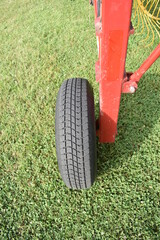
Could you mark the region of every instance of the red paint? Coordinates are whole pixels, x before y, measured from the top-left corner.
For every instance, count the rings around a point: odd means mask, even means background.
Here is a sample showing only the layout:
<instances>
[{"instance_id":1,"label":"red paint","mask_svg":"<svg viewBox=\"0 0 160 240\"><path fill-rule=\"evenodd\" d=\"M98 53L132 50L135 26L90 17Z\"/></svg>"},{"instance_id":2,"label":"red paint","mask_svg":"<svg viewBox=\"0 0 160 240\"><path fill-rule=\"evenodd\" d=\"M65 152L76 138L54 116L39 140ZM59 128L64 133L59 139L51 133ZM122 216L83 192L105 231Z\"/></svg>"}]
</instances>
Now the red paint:
<instances>
[{"instance_id":1,"label":"red paint","mask_svg":"<svg viewBox=\"0 0 160 240\"><path fill-rule=\"evenodd\" d=\"M125 93L130 93L130 88L132 87L136 88L134 89L136 90L138 86L138 83L143 75L151 66L160 56L160 44L159 44L150 55L144 62L136 72L131 74L131 73L127 75L129 76L125 78L124 81L122 88L122 92Z\"/></svg>"},{"instance_id":2,"label":"red paint","mask_svg":"<svg viewBox=\"0 0 160 240\"><path fill-rule=\"evenodd\" d=\"M95 21L96 35L98 39L99 53L99 58L96 64L96 79L99 83L100 101L100 114L99 118L97 122L97 134L101 143L111 142L115 142L115 137L117 133L117 125L120 102L121 97L121 93L133 93L137 89L137 85L141 77L156 60L160 55L160 43L157 47L135 73L126 73L125 68L125 63L127 51L128 41L129 35L134 33L134 30L131 26L131 20L132 0L102 0L102 5L101 16L97 18L97 0L94 1L95 11Z\"/></svg>"},{"instance_id":3,"label":"red paint","mask_svg":"<svg viewBox=\"0 0 160 240\"><path fill-rule=\"evenodd\" d=\"M159 44L150 55L144 62L136 72L132 74L129 80L130 81L139 82L140 79L143 75L149 68L160 56L160 44Z\"/></svg>"},{"instance_id":4,"label":"red paint","mask_svg":"<svg viewBox=\"0 0 160 240\"><path fill-rule=\"evenodd\" d=\"M132 5L132 0L102 0L102 15L100 19L96 20L96 24L98 21L100 26L101 23L101 31L96 31L96 34L99 38L99 44L100 48L99 55L99 71L98 76L100 75L99 79L100 101L99 131L98 132L100 142L114 142L117 131L117 125L119 109L121 95L122 83L124 77L125 67L125 62L127 50L128 40L130 28L131 11ZM96 1L95 2L95 6L97 6Z\"/></svg>"}]
</instances>

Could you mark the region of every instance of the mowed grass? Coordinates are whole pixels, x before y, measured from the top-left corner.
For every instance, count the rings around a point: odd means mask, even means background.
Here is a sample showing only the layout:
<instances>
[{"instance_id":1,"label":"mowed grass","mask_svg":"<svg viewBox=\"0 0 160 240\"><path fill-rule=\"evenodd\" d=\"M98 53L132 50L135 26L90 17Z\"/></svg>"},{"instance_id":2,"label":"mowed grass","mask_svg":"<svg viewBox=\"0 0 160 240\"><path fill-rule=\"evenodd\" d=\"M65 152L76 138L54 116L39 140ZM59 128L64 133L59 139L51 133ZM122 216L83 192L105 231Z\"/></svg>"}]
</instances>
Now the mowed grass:
<instances>
[{"instance_id":1,"label":"mowed grass","mask_svg":"<svg viewBox=\"0 0 160 240\"><path fill-rule=\"evenodd\" d=\"M98 174L96 182L90 190L78 191L73 191L66 188L61 179L58 169L56 157L54 124L56 97L59 88L63 80L72 77L88 78L94 89L95 95L96 115L98 111L98 85L95 80L95 70L94 65L97 58L96 40L94 26L94 13L93 9L86 0L37 0L33 1L27 0L0 0L0 111L1 115L0 122L0 154L0 239L97 239L160 239L160 118L160 64L159 60L152 66L142 79L137 92L133 95L122 95L118 127L118 135L114 144L98 144ZM143 37L135 35L130 37L127 61L127 71L134 71L158 43L158 38L153 46L145 49L145 42L139 42Z\"/></svg>"}]
</instances>

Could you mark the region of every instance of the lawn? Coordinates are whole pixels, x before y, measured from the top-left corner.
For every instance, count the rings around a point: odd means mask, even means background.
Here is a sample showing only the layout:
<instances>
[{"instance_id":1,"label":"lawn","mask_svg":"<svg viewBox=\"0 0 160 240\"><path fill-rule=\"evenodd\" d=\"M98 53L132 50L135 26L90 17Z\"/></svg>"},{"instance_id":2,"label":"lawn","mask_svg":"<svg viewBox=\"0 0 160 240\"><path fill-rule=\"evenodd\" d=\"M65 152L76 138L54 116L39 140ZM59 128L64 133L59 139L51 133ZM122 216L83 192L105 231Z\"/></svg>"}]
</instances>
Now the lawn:
<instances>
[{"instance_id":1,"label":"lawn","mask_svg":"<svg viewBox=\"0 0 160 240\"><path fill-rule=\"evenodd\" d=\"M55 131L54 124L56 97L59 88L63 80L72 77L79 77L88 78L93 87L95 95L96 115L98 111L98 85L95 80L95 74L94 65L97 58L96 40L94 26L94 12L92 7L88 5L88 0L6 0L0 0L0 7L0 143L0 239L94 239L98 240L105 239L160 239L160 60L156 62L143 77L135 94L122 95L118 126L118 135L114 144L98 144L98 174L96 182L90 190L74 191L67 189L62 181L58 170L55 146ZM145 48L145 42L141 41L143 37L138 34L130 37L127 61L127 70L134 71L158 43L158 39L156 39L153 46Z\"/></svg>"}]
</instances>

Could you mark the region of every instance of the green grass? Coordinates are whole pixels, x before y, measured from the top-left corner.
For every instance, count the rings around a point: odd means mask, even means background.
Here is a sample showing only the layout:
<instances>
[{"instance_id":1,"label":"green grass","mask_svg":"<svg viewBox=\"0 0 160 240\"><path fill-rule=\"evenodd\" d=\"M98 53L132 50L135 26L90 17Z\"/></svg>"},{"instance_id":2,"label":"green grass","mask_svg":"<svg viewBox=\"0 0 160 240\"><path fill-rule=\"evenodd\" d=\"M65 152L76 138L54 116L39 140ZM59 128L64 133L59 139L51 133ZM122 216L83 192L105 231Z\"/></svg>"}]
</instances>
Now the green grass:
<instances>
[{"instance_id":1,"label":"green grass","mask_svg":"<svg viewBox=\"0 0 160 240\"><path fill-rule=\"evenodd\" d=\"M160 163L160 64L159 60L152 66L142 79L137 92L133 95L122 95L118 127L118 134L115 144L98 144L98 177L93 187L86 191L73 191L66 188L59 175L56 157L54 120L55 112L56 96L59 88L64 79L77 76L87 78L93 86L95 94L96 112L98 112L98 85L95 80L94 64L97 58L97 54L93 10L88 4L88 0L37 0L33 1L27 0L0 0L0 109L1 115L0 124L1 141L0 150L0 239L97 239L160 239ZM134 36L130 37L127 61L127 69L131 71L136 69L149 54L154 46L148 48L144 48L145 43L140 42L141 36ZM155 46L159 41L155 40Z\"/></svg>"}]
</instances>

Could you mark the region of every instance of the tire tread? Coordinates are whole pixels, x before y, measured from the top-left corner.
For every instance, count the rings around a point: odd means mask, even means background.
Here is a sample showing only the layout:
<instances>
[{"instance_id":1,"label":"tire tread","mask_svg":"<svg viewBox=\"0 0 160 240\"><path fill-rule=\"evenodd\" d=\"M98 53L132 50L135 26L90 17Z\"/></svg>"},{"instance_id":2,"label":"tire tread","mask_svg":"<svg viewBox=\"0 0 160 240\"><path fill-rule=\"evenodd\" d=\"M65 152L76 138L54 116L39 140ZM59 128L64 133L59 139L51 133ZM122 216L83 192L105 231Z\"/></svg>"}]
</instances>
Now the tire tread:
<instances>
[{"instance_id":1,"label":"tire tread","mask_svg":"<svg viewBox=\"0 0 160 240\"><path fill-rule=\"evenodd\" d=\"M56 147L58 163L60 172L63 180L68 187L74 189L85 189L91 187L95 179L96 173L96 141L95 128L94 105L94 98L92 89L89 84L87 80L83 79L79 79L74 78L65 81L62 85L59 91L56 104L56 122L55 126L56 130Z\"/></svg>"}]
</instances>

